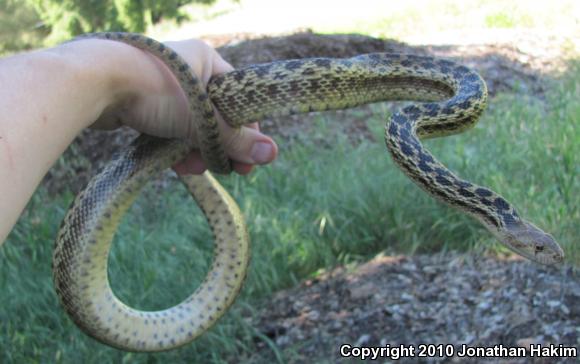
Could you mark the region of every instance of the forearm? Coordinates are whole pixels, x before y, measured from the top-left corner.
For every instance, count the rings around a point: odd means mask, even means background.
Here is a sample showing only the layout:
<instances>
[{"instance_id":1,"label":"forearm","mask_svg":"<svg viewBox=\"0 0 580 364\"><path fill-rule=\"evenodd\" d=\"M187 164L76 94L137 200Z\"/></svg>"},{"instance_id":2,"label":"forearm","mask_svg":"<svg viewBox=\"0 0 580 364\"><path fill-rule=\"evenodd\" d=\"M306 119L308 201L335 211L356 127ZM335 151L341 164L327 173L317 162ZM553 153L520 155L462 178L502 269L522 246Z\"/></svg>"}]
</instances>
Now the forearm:
<instances>
[{"instance_id":1,"label":"forearm","mask_svg":"<svg viewBox=\"0 0 580 364\"><path fill-rule=\"evenodd\" d=\"M131 54L139 51L114 42L85 41L63 45L52 49L34 52L0 60L0 136L0 244L4 241L43 176L81 130L90 125L109 107L115 104L128 90L122 86L124 77L129 77L118 72L124 62L133 58Z\"/></svg>"}]
</instances>

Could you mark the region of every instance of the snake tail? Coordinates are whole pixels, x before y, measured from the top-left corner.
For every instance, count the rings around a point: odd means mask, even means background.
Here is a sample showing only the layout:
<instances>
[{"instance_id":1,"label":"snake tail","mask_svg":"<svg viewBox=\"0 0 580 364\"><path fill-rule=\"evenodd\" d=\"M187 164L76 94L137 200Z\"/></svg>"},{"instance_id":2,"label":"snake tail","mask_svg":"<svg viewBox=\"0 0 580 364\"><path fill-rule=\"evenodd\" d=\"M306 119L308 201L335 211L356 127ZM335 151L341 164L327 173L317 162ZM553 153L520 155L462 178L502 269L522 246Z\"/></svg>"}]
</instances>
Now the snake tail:
<instances>
[{"instance_id":1,"label":"snake tail","mask_svg":"<svg viewBox=\"0 0 580 364\"><path fill-rule=\"evenodd\" d=\"M199 176L182 177L183 181L205 214L215 236L214 261L205 279L196 291L181 303L166 310L154 311L142 311L131 308L120 301L112 291L108 281L107 262L112 240L120 219L147 181L182 158L191 149L187 143L141 136L111 162L103 172L95 177L74 201L63 222L68 228L60 231L53 257L53 277L56 290L63 306L75 323L89 335L106 344L129 351L159 351L172 349L188 343L207 330L223 315L239 293L246 274L249 258L249 241L242 215L233 199L209 173Z\"/></svg>"}]
</instances>

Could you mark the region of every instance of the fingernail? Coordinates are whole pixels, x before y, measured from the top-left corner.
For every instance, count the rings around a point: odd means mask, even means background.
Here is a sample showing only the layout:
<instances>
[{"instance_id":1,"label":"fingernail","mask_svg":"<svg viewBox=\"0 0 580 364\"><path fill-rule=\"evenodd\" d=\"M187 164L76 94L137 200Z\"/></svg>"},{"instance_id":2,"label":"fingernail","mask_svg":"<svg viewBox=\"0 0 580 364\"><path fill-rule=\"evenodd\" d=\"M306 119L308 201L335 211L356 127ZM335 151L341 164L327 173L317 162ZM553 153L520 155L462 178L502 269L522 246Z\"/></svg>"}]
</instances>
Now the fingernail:
<instances>
[{"instance_id":1,"label":"fingernail","mask_svg":"<svg viewBox=\"0 0 580 364\"><path fill-rule=\"evenodd\" d=\"M251 157L255 163L262 164L269 162L271 160L272 146L268 143L258 142L253 145L251 152Z\"/></svg>"}]
</instances>

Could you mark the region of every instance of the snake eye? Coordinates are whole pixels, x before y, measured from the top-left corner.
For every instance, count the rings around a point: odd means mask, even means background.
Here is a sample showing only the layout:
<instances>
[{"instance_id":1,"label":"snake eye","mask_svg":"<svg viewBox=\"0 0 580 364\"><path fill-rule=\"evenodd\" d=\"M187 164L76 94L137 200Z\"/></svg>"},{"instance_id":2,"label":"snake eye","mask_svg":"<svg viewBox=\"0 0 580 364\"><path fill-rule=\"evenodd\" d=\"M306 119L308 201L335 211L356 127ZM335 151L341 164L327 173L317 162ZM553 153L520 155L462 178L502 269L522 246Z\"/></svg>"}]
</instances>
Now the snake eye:
<instances>
[{"instance_id":1,"label":"snake eye","mask_svg":"<svg viewBox=\"0 0 580 364\"><path fill-rule=\"evenodd\" d=\"M540 245L536 245L535 247L535 251L536 253L541 252L544 250L544 246Z\"/></svg>"}]
</instances>

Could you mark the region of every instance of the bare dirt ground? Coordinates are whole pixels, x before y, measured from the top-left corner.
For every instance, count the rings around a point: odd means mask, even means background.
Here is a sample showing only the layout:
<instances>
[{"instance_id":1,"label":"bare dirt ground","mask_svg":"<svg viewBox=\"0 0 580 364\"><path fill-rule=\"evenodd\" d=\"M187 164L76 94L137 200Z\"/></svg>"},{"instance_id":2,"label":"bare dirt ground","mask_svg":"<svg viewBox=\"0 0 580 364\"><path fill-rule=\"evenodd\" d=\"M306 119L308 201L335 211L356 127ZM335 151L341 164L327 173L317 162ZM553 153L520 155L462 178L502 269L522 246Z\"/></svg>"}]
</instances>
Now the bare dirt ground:
<instances>
[{"instance_id":1,"label":"bare dirt ground","mask_svg":"<svg viewBox=\"0 0 580 364\"><path fill-rule=\"evenodd\" d=\"M264 336L283 350L285 360L294 363L316 362L325 363L350 361L339 356L339 346L344 343L359 346L442 344L481 346L529 347L536 344L579 348L580 341L580 273L569 268L557 269L543 267L521 260L450 255L407 257L379 257L357 267L341 267L288 291L279 292L275 298L263 304L260 315L252 322L263 335L256 339L259 349L252 357L231 359L232 362L270 363L276 360L275 352L265 343ZM290 36L257 38L248 33L206 38L235 67L279 59L300 58L317 56L345 57L374 52L398 52L435 55L455 59L478 70L485 78L492 96L501 91L517 92L543 99L549 90L549 80L563 68L561 43L553 39L544 39L537 35L517 35L501 44L482 44L466 46L410 46L399 42L356 35L315 35L305 31ZM78 190L113 153L135 134L127 130L113 132L86 131L75 143L61 163L52 169L44 183L50 190L58 191L66 180L67 189ZM300 116L265 121L260 125L267 132L289 141L308 131L308 117ZM371 137L362 117L354 121L339 111L333 116L354 141ZM578 363L578 358L528 358L494 358L486 361L501 363ZM446 358L414 358L400 358L401 363L434 362L482 362L484 359Z\"/></svg>"},{"instance_id":2,"label":"bare dirt ground","mask_svg":"<svg viewBox=\"0 0 580 364\"><path fill-rule=\"evenodd\" d=\"M340 363L355 360L339 356L340 345L386 347L413 346L418 349L420 344L446 345L452 344L456 353L460 353L462 344L474 347L491 347L498 345L527 348L531 345L561 345L578 348L580 313L577 303L580 298L580 275L577 271L542 267L520 259L504 259L454 255L428 255L411 257L380 256L364 264L354 267L339 267L315 279L306 281L297 287L277 294L265 304L258 318L253 322L263 334L282 348L291 363ZM532 360L528 358L496 358L491 362L506 363L577 363L577 358L545 358ZM482 360L454 357L415 357L399 358L400 363L434 362L479 362ZM260 340L260 351L251 357L246 362L268 362L267 358L275 359L270 347Z\"/></svg>"}]
</instances>

